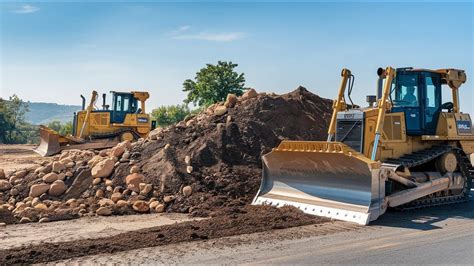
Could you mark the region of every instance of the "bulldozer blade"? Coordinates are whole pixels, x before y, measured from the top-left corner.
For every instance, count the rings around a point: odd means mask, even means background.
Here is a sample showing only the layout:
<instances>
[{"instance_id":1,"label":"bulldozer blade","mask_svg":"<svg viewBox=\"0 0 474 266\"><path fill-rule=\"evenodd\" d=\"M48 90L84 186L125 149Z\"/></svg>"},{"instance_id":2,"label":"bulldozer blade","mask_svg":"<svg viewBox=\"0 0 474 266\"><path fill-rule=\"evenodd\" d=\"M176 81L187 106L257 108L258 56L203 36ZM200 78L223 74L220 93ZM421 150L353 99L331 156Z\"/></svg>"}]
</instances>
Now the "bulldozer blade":
<instances>
[{"instance_id":1,"label":"bulldozer blade","mask_svg":"<svg viewBox=\"0 0 474 266\"><path fill-rule=\"evenodd\" d=\"M45 126L40 126L40 142L39 146L35 149L33 150L37 153L42 156L50 156L55 154L61 151L61 149L59 141L59 134L55 131Z\"/></svg>"},{"instance_id":2,"label":"bulldozer blade","mask_svg":"<svg viewBox=\"0 0 474 266\"><path fill-rule=\"evenodd\" d=\"M280 207L287 205L296 207L306 213L365 225L385 212L383 201L385 194L385 182L379 182L380 165L342 143L334 142L294 141L283 141L277 148L262 157L263 165L263 174L260 188L252 204L257 205L267 204Z\"/></svg>"}]
</instances>

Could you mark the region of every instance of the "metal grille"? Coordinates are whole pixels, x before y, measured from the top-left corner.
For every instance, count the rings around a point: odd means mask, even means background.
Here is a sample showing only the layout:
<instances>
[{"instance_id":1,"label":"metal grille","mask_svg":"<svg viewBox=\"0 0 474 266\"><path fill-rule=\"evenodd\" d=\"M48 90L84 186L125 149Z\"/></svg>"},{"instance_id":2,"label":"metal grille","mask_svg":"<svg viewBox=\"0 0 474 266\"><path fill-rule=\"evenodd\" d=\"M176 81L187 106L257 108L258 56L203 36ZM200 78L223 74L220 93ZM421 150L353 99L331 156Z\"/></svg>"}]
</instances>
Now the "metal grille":
<instances>
[{"instance_id":1,"label":"metal grille","mask_svg":"<svg viewBox=\"0 0 474 266\"><path fill-rule=\"evenodd\" d=\"M337 120L336 137L336 141L342 142L358 152L362 152L362 143L363 125L362 120Z\"/></svg>"}]
</instances>

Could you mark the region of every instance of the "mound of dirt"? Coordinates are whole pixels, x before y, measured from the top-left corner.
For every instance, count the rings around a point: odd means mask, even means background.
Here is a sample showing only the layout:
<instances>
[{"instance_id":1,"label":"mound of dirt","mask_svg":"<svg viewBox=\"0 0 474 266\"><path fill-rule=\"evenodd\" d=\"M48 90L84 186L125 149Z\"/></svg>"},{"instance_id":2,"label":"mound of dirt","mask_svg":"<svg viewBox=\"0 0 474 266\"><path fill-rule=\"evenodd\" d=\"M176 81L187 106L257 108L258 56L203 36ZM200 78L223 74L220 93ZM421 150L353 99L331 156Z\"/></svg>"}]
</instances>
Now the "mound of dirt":
<instances>
[{"instance_id":1,"label":"mound of dirt","mask_svg":"<svg viewBox=\"0 0 474 266\"><path fill-rule=\"evenodd\" d=\"M168 211L181 212L190 212L198 216L208 215L210 211L226 206L241 206L250 203L258 189L261 177L261 156L277 146L283 139L302 140L322 140L326 138L332 104L331 100L321 98L301 87L292 92L282 95L261 94L253 98L237 102L233 108L228 108L224 115L215 115L216 106L212 106L204 113L161 131L157 140L145 141L135 146L133 150L146 182L152 184L159 189L158 198L174 194L174 199L167 207ZM126 176L130 170L130 165L122 164L116 169L116 176ZM187 198L182 192L183 186L192 186L193 194ZM187 171L190 165L193 171ZM116 185L125 185L119 181ZM116 181L124 180L117 177Z\"/></svg>"},{"instance_id":2,"label":"mound of dirt","mask_svg":"<svg viewBox=\"0 0 474 266\"><path fill-rule=\"evenodd\" d=\"M302 140L322 140L326 138L326 131L330 116L332 101L321 98L300 86L293 92L283 95L256 93L253 89L240 97L229 95L226 102L213 105L195 116L186 119L178 124L152 131L147 138L134 143L124 142L111 149L99 151L84 151L74 150L64 151L49 161L44 161L42 165L16 171L0 178L0 209L9 209L17 221L22 223L68 219L84 216L160 212L174 212L189 213L195 216L213 216L223 208L243 207L250 203L258 189L261 177L261 156L277 146L283 139Z\"/></svg>"},{"instance_id":3,"label":"mound of dirt","mask_svg":"<svg viewBox=\"0 0 474 266\"><path fill-rule=\"evenodd\" d=\"M328 219L307 215L291 207L276 208L267 206L258 207L254 206L247 206L243 208L227 208L221 209L215 218L163 226L124 233L109 237L97 239L89 239L58 243L49 243L0 251L0 264L22 264L41 263L101 253L111 253L148 247L158 246L187 241L203 240L265 231L275 229L281 229L324 222Z\"/></svg>"}]
</instances>

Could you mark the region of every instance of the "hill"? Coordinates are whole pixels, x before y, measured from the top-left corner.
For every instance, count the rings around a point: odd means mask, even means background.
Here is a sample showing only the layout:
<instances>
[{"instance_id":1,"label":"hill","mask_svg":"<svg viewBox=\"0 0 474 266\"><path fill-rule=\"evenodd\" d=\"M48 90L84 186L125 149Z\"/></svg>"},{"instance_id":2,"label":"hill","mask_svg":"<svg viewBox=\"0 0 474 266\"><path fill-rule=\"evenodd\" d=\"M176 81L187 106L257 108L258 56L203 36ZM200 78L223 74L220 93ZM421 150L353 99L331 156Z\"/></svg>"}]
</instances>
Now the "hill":
<instances>
[{"instance_id":1,"label":"hill","mask_svg":"<svg viewBox=\"0 0 474 266\"><path fill-rule=\"evenodd\" d=\"M26 118L28 122L36 125L49 123L49 122L57 120L63 123L67 122L72 121L73 117L73 113L81 109L81 106L69 105L61 105L54 103L44 103L28 102L29 108L30 111L26 114Z\"/></svg>"}]
</instances>

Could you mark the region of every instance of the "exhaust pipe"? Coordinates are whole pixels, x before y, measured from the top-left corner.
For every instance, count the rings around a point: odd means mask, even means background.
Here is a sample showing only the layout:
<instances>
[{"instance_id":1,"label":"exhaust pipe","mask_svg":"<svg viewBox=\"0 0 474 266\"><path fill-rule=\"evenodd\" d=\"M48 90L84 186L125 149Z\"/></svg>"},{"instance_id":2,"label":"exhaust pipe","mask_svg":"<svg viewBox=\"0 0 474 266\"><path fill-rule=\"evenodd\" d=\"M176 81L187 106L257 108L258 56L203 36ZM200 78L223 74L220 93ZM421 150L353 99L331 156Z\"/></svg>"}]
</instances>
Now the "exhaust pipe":
<instances>
[{"instance_id":1,"label":"exhaust pipe","mask_svg":"<svg viewBox=\"0 0 474 266\"><path fill-rule=\"evenodd\" d=\"M107 110L108 108L107 109L108 106L106 104L106 95L104 92L102 95L103 101L103 105L102 106L103 110Z\"/></svg>"},{"instance_id":2,"label":"exhaust pipe","mask_svg":"<svg viewBox=\"0 0 474 266\"><path fill-rule=\"evenodd\" d=\"M378 78L379 76L377 83L377 100L381 98L382 97L383 85L383 80L384 80L386 76L385 69L381 68L378 68L377 72Z\"/></svg>"},{"instance_id":3,"label":"exhaust pipe","mask_svg":"<svg viewBox=\"0 0 474 266\"><path fill-rule=\"evenodd\" d=\"M80 96L82 100L82 110L86 110L85 109L86 100L85 97L81 94Z\"/></svg>"}]
</instances>

